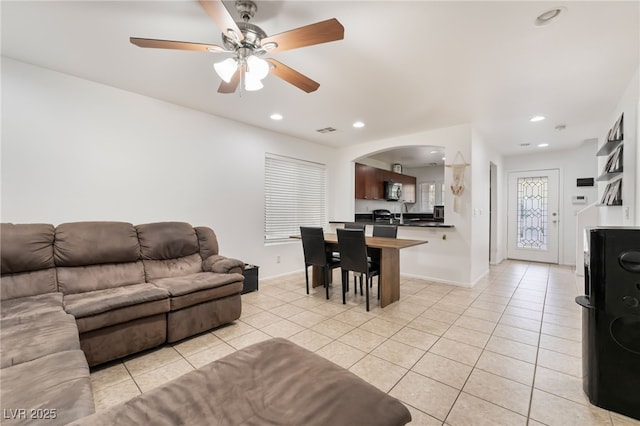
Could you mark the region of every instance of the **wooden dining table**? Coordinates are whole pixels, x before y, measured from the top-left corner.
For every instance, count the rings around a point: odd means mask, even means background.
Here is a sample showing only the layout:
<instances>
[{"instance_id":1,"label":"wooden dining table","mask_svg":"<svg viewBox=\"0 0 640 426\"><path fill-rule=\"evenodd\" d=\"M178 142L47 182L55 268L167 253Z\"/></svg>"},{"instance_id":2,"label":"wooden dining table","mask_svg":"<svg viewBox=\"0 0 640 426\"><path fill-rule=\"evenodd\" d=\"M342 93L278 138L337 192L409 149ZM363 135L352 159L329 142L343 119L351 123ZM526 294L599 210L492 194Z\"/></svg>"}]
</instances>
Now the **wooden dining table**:
<instances>
[{"instance_id":1,"label":"wooden dining table","mask_svg":"<svg viewBox=\"0 0 640 426\"><path fill-rule=\"evenodd\" d=\"M382 308L400 299L400 257L399 253L400 249L411 247L428 243L428 240L401 239L397 238L377 237L366 236L366 243L368 250L380 250L380 274L379 278L380 294L380 305ZM338 245L337 234L329 233L324 233L326 249L338 252ZM322 286L322 282L321 267L313 266L313 287ZM290 238L302 239L300 235L295 235Z\"/></svg>"}]
</instances>

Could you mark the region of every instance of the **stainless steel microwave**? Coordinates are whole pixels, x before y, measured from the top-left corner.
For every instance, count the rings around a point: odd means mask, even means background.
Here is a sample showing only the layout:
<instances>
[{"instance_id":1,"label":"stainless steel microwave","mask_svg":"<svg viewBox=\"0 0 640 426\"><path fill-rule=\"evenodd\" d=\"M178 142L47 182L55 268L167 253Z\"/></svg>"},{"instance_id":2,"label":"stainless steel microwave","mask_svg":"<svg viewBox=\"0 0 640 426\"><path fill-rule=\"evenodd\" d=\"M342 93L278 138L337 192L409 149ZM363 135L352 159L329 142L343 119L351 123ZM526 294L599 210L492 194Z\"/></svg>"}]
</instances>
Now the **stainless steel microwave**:
<instances>
[{"instance_id":1,"label":"stainless steel microwave","mask_svg":"<svg viewBox=\"0 0 640 426\"><path fill-rule=\"evenodd\" d=\"M391 181L384 181L385 187L385 199L388 201L397 201L401 200L402 194L402 183L398 183Z\"/></svg>"}]
</instances>

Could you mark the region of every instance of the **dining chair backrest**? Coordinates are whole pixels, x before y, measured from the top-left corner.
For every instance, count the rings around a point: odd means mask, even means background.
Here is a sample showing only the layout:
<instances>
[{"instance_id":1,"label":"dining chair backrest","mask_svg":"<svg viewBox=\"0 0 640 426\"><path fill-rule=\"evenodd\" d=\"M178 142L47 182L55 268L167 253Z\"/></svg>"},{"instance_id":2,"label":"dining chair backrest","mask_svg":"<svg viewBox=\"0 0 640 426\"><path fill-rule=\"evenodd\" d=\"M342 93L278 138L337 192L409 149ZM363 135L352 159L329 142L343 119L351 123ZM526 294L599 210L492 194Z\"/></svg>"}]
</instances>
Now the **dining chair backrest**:
<instances>
[{"instance_id":1,"label":"dining chair backrest","mask_svg":"<svg viewBox=\"0 0 640 426\"><path fill-rule=\"evenodd\" d=\"M373 228L373 233L371 234L375 237L397 238L397 229L398 229L397 225L379 225L375 224Z\"/></svg>"},{"instance_id":2,"label":"dining chair backrest","mask_svg":"<svg viewBox=\"0 0 640 426\"><path fill-rule=\"evenodd\" d=\"M341 267L345 270L362 273L368 273L368 265L366 241L364 230L359 230L337 229L338 244L339 248L341 263Z\"/></svg>"},{"instance_id":3,"label":"dining chair backrest","mask_svg":"<svg viewBox=\"0 0 640 426\"><path fill-rule=\"evenodd\" d=\"M325 249L325 245L323 229L320 227L300 227L305 263L309 265L325 266L327 263L327 253Z\"/></svg>"},{"instance_id":4,"label":"dining chair backrest","mask_svg":"<svg viewBox=\"0 0 640 426\"><path fill-rule=\"evenodd\" d=\"M351 223L345 223L344 228L344 229L357 230L365 230L366 224L364 223L353 222Z\"/></svg>"}]
</instances>

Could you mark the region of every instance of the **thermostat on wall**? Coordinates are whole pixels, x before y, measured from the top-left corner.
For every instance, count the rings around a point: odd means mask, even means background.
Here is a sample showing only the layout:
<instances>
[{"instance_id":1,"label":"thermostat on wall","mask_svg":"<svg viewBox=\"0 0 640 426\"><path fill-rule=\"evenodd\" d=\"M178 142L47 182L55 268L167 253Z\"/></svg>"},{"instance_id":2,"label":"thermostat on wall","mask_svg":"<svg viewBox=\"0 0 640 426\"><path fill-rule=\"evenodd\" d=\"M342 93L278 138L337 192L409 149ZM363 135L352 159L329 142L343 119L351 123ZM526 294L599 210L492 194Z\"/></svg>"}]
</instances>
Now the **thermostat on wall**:
<instances>
[{"instance_id":1,"label":"thermostat on wall","mask_svg":"<svg viewBox=\"0 0 640 426\"><path fill-rule=\"evenodd\" d=\"M573 196L572 197L572 204L586 204L587 202L587 196L583 195L575 195Z\"/></svg>"}]
</instances>

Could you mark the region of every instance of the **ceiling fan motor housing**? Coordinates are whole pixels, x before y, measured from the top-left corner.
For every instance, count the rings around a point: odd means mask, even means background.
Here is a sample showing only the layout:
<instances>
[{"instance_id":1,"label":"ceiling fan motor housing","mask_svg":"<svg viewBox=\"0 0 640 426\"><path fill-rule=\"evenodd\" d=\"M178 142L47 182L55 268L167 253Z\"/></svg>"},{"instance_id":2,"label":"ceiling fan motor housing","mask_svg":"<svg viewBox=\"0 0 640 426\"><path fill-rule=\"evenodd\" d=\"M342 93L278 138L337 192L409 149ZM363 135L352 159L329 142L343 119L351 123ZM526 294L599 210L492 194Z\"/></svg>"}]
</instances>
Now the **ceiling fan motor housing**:
<instances>
[{"instance_id":1,"label":"ceiling fan motor housing","mask_svg":"<svg viewBox=\"0 0 640 426\"><path fill-rule=\"evenodd\" d=\"M244 38L241 42L233 39L233 38L222 33L222 38L225 48L228 50L234 51L240 47L245 47L255 49L261 47L261 40L267 36L265 32L258 26L247 22L237 22L237 24L244 37Z\"/></svg>"}]
</instances>

